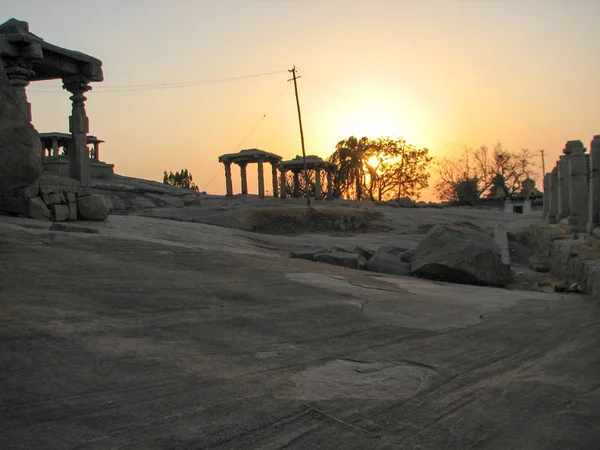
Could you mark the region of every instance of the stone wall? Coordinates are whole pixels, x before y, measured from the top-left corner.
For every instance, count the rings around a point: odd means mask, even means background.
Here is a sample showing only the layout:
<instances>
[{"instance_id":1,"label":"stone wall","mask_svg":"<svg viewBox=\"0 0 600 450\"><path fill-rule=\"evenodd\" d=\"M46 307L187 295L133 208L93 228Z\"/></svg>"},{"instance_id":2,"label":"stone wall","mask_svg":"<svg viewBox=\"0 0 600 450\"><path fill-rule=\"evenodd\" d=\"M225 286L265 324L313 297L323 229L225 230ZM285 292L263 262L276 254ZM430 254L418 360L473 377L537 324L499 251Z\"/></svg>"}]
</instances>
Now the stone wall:
<instances>
[{"instance_id":1,"label":"stone wall","mask_svg":"<svg viewBox=\"0 0 600 450\"><path fill-rule=\"evenodd\" d=\"M44 174L34 183L26 187L11 191L0 198L0 211L15 215L45 220L50 220L58 222L81 220L104 220L108 214L108 206L105 200L96 198L101 196L91 195L91 187L80 186L80 181L70 178ZM91 215L85 211L78 211L78 203L84 202L89 205L88 198L93 198L97 206Z\"/></svg>"}]
</instances>

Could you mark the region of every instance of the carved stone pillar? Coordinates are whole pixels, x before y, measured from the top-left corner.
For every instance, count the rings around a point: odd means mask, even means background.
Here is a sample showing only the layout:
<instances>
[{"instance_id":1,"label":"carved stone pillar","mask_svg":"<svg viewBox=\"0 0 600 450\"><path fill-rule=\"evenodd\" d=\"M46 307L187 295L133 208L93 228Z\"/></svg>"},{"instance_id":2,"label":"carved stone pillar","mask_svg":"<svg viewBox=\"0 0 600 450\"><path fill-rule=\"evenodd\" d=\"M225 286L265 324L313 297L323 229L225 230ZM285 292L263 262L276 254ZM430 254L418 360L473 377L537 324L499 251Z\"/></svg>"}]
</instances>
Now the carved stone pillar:
<instances>
[{"instance_id":1,"label":"carved stone pillar","mask_svg":"<svg viewBox=\"0 0 600 450\"><path fill-rule=\"evenodd\" d=\"M292 197L297 198L301 195L299 194L300 188L299 175L299 171L295 170L293 172L293 193Z\"/></svg>"},{"instance_id":2,"label":"carved stone pillar","mask_svg":"<svg viewBox=\"0 0 600 450\"><path fill-rule=\"evenodd\" d=\"M5 70L11 85L16 91L20 99L20 103L22 106L22 111L24 116L29 123L32 119L31 112L31 105L28 101L26 92L26 88L30 83L30 78L36 74L32 69L32 62L27 59L21 57L9 58L3 59Z\"/></svg>"},{"instance_id":3,"label":"carved stone pillar","mask_svg":"<svg viewBox=\"0 0 600 450\"><path fill-rule=\"evenodd\" d=\"M590 171L589 192L588 222L586 228L589 234L593 231L593 229L600 225L600 135L596 135L591 142L590 147L589 167Z\"/></svg>"},{"instance_id":4,"label":"carved stone pillar","mask_svg":"<svg viewBox=\"0 0 600 450\"><path fill-rule=\"evenodd\" d=\"M588 218L588 192L589 192L587 179L588 173L588 163L585 153L585 149L581 141L570 141L566 144L569 151L569 211L569 230L579 232L585 231Z\"/></svg>"},{"instance_id":5,"label":"carved stone pillar","mask_svg":"<svg viewBox=\"0 0 600 450\"><path fill-rule=\"evenodd\" d=\"M94 142L93 145L94 160L98 162L100 161L99 153L99 149L100 143L98 142Z\"/></svg>"},{"instance_id":6,"label":"carved stone pillar","mask_svg":"<svg viewBox=\"0 0 600 450\"><path fill-rule=\"evenodd\" d=\"M333 172L331 169L327 170L327 181L328 185L327 198L329 200L333 200Z\"/></svg>"},{"instance_id":7,"label":"carved stone pillar","mask_svg":"<svg viewBox=\"0 0 600 450\"><path fill-rule=\"evenodd\" d=\"M281 199L285 199L287 196L287 191L286 174L287 170L281 167L280 172L280 187L281 187L280 191L280 195Z\"/></svg>"},{"instance_id":8,"label":"carved stone pillar","mask_svg":"<svg viewBox=\"0 0 600 450\"><path fill-rule=\"evenodd\" d=\"M59 147L58 138L54 137L52 140L52 152L51 156L56 157L60 156L59 155Z\"/></svg>"},{"instance_id":9,"label":"carved stone pillar","mask_svg":"<svg viewBox=\"0 0 600 450\"><path fill-rule=\"evenodd\" d=\"M316 200L320 200L322 199L321 186L321 169L316 167L315 172L315 198Z\"/></svg>"},{"instance_id":10,"label":"carved stone pillar","mask_svg":"<svg viewBox=\"0 0 600 450\"><path fill-rule=\"evenodd\" d=\"M241 190L242 195L247 195L248 192L247 187L247 178L246 169L247 163L245 162L241 162L243 163L238 163L240 167L241 179Z\"/></svg>"},{"instance_id":11,"label":"carved stone pillar","mask_svg":"<svg viewBox=\"0 0 600 450\"><path fill-rule=\"evenodd\" d=\"M557 222L569 216L569 194L570 190L569 185L569 158L567 154L560 156L558 163L558 210L556 218Z\"/></svg>"},{"instance_id":12,"label":"carved stone pillar","mask_svg":"<svg viewBox=\"0 0 600 450\"><path fill-rule=\"evenodd\" d=\"M547 222L551 224L556 223L556 218L558 214L558 194L559 190L558 181L558 165L550 172L550 188L549 207L547 219Z\"/></svg>"},{"instance_id":13,"label":"carved stone pillar","mask_svg":"<svg viewBox=\"0 0 600 450\"><path fill-rule=\"evenodd\" d=\"M258 170L258 194L259 198L264 199L265 195L264 188L264 171L263 164L262 160L257 162Z\"/></svg>"},{"instance_id":14,"label":"carved stone pillar","mask_svg":"<svg viewBox=\"0 0 600 450\"><path fill-rule=\"evenodd\" d=\"M273 194L273 197L277 198L278 196L278 177L276 165L275 163L271 163L272 173Z\"/></svg>"},{"instance_id":15,"label":"carved stone pillar","mask_svg":"<svg viewBox=\"0 0 600 450\"><path fill-rule=\"evenodd\" d=\"M72 135L72 146L70 146L68 152L70 177L80 180L83 185L89 185L90 181L90 170L89 151L87 145L87 135L89 131L89 120L86 114L84 103L86 99L84 95L86 91L91 90L87 78L77 75L63 79L63 88L69 91L73 95L69 98L72 100L72 114L69 122L70 126L69 128Z\"/></svg>"},{"instance_id":16,"label":"carved stone pillar","mask_svg":"<svg viewBox=\"0 0 600 450\"><path fill-rule=\"evenodd\" d=\"M550 195L550 182L551 174L546 172L543 179L543 218L546 219L549 213Z\"/></svg>"},{"instance_id":17,"label":"carved stone pillar","mask_svg":"<svg viewBox=\"0 0 600 450\"><path fill-rule=\"evenodd\" d=\"M231 172L231 162L224 162L226 183L226 195L230 197L231 196L233 195L232 181Z\"/></svg>"}]
</instances>

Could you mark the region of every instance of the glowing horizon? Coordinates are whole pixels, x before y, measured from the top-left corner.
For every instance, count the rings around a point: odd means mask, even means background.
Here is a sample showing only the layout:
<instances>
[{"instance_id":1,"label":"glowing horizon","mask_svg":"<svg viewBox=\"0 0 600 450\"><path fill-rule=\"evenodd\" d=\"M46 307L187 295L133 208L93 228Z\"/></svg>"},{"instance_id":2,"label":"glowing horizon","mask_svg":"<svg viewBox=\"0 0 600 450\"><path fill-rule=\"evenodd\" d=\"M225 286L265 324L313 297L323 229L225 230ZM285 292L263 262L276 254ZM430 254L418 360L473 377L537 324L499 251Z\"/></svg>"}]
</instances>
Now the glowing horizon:
<instances>
[{"instance_id":1,"label":"glowing horizon","mask_svg":"<svg viewBox=\"0 0 600 450\"><path fill-rule=\"evenodd\" d=\"M377 0L349 5L338 0L311 2L236 1L151 3L138 1L90 3L83 9L73 0L51 5L44 1L0 2L3 22L12 17L29 22L31 31L48 42L95 56L103 61L105 83L94 83L86 103L91 133L106 141L101 148L101 159L114 165L119 174L161 181L163 171L190 170L200 189L220 195L226 191L219 155L247 148L260 148L290 159L301 153L295 99L287 71L296 63L301 77L298 81L307 153L327 157L334 151L336 143L348 137L402 137L412 145L429 148L434 156L501 141L508 149L546 150L546 167L552 167L567 140L580 139L587 148L593 136L600 133L599 86L594 77L600 70L593 43L599 41L600 3L542 2L467 2L433 1L426 3ZM71 104L59 81L32 84L27 88L35 125L39 132L67 131ZM218 83L183 84L193 81L241 77L268 72L279 73ZM249 192L256 192L256 175L249 171ZM146 89L147 85L165 85L163 89ZM239 181L234 173L234 190L239 190ZM108 86L127 86L119 91Z\"/></svg>"}]
</instances>

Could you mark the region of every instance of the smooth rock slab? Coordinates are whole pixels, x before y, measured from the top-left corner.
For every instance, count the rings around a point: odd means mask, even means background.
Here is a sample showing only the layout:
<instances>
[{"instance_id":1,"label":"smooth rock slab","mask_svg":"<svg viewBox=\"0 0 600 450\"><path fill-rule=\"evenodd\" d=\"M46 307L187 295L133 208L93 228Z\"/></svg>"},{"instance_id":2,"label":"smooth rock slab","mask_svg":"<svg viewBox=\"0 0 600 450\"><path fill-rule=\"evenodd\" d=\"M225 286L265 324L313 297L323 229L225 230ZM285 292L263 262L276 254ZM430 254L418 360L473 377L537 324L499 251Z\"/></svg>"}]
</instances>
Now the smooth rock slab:
<instances>
[{"instance_id":1,"label":"smooth rock slab","mask_svg":"<svg viewBox=\"0 0 600 450\"><path fill-rule=\"evenodd\" d=\"M79 218L83 220L104 221L108 216L108 204L104 197L93 193L92 195L77 198L77 209Z\"/></svg>"}]
</instances>

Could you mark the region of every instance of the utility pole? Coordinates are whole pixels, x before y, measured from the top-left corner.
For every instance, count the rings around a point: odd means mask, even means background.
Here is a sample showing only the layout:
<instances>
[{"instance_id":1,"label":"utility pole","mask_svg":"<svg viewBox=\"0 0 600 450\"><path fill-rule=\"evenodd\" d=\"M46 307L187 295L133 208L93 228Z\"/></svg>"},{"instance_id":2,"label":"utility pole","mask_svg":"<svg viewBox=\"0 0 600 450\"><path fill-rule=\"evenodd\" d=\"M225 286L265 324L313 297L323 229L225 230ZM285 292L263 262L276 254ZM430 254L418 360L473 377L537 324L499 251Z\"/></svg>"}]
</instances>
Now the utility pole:
<instances>
[{"instance_id":1,"label":"utility pole","mask_svg":"<svg viewBox=\"0 0 600 450\"><path fill-rule=\"evenodd\" d=\"M545 150L544 149L540 150L540 151L542 159L542 166L543 170L542 179L544 178L546 173L545 166L545 160L544 156Z\"/></svg>"},{"instance_id":2,"label":"utility pole","mask_svg":"<svg viewBox=\"0 0 600 450\"><path fill-rule=\"evenodd\" d=\"M290 71L293 75L295 94L296 99L298 116L300 132L302 149L305 183L305 191L307 202L307 206L310 207L310 203L309 180L307 166L305 147L302 123L300 106L298 94L297 83L296 81L297 79L295 65Z\"/></svg>"}]
</instances>

